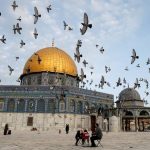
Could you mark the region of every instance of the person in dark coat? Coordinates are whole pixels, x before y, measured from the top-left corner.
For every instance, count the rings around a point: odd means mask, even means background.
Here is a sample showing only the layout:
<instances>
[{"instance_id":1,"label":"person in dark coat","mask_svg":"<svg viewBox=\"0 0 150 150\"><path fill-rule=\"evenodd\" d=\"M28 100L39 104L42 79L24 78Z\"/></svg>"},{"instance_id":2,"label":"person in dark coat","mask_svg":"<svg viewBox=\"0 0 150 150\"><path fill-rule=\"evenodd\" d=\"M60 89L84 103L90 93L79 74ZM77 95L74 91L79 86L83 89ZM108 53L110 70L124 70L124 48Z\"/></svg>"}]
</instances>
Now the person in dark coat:
<instances>
[{"instance_id":1,"label":"person in dark coat","mask_svg":"<svg viewBox=\"0 0 150 150\"><path fill-rule=\"evenodd\" d=\"M8 131L8 124L5 124L4 131L4 135L7 135Z\"/></svg>"},{"instance_id":2,"label":"person in dark coat","mask_svg":"<svg viewBox=\"0 0 150 150\"><path fill-rule=\"evenodd\" d=\"M77 146L80 139L82 139L82 134L81 136L80 130L78 130L75 136L76 141L75 145Z\"/></svg>"},{"instance_id":3,"label":"person in dark coat","mask_svg":"<svg viewBox=\"0 0 150 150\"><path fill-rule=\"evenodd\" d=\"M92 147L96 147L96 145L94 141L97 140L101 140L103 135L102 131L99 126L100 125L96 123L96 127L95 131L92 135L90 139L91 141L91 145Z\"/></svg>"},{"instance_id":4,"label":"person in dark coat","mask_svg":"<svg viewBox=\"0 0 150 150\"><path fill-rule=\"evenodd\" d=\"M70 133L69 132L69 124L66 124L66 134Z\"/></svg>"}]
</instances>

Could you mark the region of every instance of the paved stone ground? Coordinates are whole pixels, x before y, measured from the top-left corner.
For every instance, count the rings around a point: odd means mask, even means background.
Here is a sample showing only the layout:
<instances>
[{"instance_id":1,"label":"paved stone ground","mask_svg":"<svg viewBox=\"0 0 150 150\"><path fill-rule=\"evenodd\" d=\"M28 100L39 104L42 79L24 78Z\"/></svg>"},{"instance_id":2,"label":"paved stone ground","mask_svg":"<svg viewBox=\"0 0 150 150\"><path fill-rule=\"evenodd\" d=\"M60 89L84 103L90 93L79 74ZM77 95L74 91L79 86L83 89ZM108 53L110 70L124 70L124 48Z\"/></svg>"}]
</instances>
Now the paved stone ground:
<instances>
[{"instance_id":1,"label":"paved stone ground","mask_svg":"<svg viewBox=\"0 0 150 150\"><path fill-rule=\"evenodd\" d=\"M131 132L126 133L124 132L114 133L108 132L110 133L103 133L104 135L102 140L101 143L103 145L103 149L101 146L97 147L88 147L86 144L84 147L80 145L79 146L75 146L75 141L74 136L75 138L75 132L70 132L69 134L65 134L64 132L60 134L59 135L57 130L57 132L53 131L43 131L39 133L36 131L15 131L10 135L6 135L4 136L2 131L1 130L0 139L0 150L81 150L91 149L98 150L150 150L150 132Z\"/></svg>"}]
</instances>

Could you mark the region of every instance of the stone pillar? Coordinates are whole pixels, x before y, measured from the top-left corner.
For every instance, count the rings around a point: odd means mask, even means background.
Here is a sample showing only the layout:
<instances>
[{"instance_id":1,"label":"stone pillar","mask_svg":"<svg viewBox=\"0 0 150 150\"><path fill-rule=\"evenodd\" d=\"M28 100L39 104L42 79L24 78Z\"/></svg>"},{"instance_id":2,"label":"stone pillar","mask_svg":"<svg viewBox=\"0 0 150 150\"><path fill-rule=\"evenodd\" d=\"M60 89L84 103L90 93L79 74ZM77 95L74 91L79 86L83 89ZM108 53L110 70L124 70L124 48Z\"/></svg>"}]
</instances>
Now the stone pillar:
<instances>
[{"instance_id":1,"label":"stone pillar","mask_svg":"<svg viewBox=\"0 0 150 150\"><path fill-rule=\"evenodd\" d=\"M35 101L35 110L33 111L37 112L37 108L38 100L37 98Z\"/></svg>"},{"instance_id":2,"label":"stone pillar","mask_svg":"<svg viewBox=\"0 0 150 150\"><path fill-rule=\"evenodd\" d=\"M118 132L119 127L118 126L118 118L115 116L113 116L109 118L109 126L110 124L109 128L111 132Z\"/></svg>"},{"instance_id":3,"label":"stone pillar","mask_svg":"<svg viewBox=\"0 0 150 150\"><path fill-rule=\"evenodd\" d=\"M7 97L4 101L4 111L7 112L8 99Z\"/></svg>"},{"instance_id":4,"label":"stone pillar","mask_svg":"<svg viewBox=\"0 0 150 150\"><path fill-rule=\"evenodd\" d=\"M48 99L44 99L45 101L45 112L47 112L48 108Z\"/></svg>"},{"instance_id":5,"label":"stone pillar","mask_svg":"<svg viewBox=\"0 0 150 150\"><path fill-rule=\"evenodd\" d=\"M17 109L18 105L18 101L19 103L18 99L15 99L15 106L14 110L15 108L14 112L18 112L18 107Z\"/></svg>"}]
</instances>

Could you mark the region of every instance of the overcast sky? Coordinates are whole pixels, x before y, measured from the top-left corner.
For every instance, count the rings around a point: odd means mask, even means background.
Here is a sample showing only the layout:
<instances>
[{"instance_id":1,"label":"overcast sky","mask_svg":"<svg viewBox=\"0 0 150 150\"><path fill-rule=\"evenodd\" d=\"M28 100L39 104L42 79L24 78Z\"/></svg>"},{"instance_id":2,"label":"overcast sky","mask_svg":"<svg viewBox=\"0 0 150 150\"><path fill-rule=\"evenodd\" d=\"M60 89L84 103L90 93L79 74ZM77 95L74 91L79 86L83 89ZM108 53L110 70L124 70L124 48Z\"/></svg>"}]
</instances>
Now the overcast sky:
<instances>
[{"instance_id":1,"label":"overcast sky","mask_svg":"<svg viewBox=\"0 0 150 150\"><path fill-rule=\"evenodd\" d=\"M0 19L0 39L4 34L6 38L6 44L3 44L0 40L0 73L1 85L20 85L16 81L22 73L25 63L30 56L39 49L51 46L52 39L55 39L55 46L67 52L73 59L76 46L77 40L82 40L82 47L79 49L83 56L80 63L75 62L77 66L79 75L82 67L87 77L84 81L93 80L92 85L86 84L85 88L107 93L114 94L114 99L116 102L116 97L124 88L123 86L117 87L115 86L119 76L123 80L124 76L130 87L133 87L136 79L144 78L150 82L150 75L149 71L150 65L146 65L147 59L150 58L150 0L80 0L82 1L74 0L15 0L18 6L14 12L11 6L14 0L0 0L0 10L1 14ZM89 21L93 25L92 29L88 29L84 35L81 35L80 30L84 12L88 13ZM141 96L141 99L145 98L150 103L150 96L146 96L145 92L150 92L149 87L147 90L145 82L140 82L141 87L137 90ZM105 77L106 81L110 83L111 87L105 85L103 89L94 86L99 84L102 75ZM13 30L13 25L19 22L22 28L21 35L18 34L14 35ZM38 23L34 24L34 19L33 15L35 5L42 17L38 19ZM133 48L135 49L139 58L131 66L131 57ZM73 31L64 30L63 21L66 21L73 30ZM34 39L33 33L36 26L39 35L37 39ZM8 65L15 69L11 76L9 74ZM27 44L20 49L20 44L21 39ZM86 68L85 68L82 63L84 59L89 62ZM111 71L107 73L105 71L105 65L111 68ZM48 14L46 9L50 4L52 9ZM102 46L105 50L102 55L99 50ZM17 55L21 58L16 61L15 58ZM22 21L15 20L21 16ZM128 65L129 71L124 70ZM94 67L94 70L90 69L90 65ZM96 44L99 44L98 48L96 48ZM140 67L135 67L140 63Z\"/></svg>"}]
</instances>

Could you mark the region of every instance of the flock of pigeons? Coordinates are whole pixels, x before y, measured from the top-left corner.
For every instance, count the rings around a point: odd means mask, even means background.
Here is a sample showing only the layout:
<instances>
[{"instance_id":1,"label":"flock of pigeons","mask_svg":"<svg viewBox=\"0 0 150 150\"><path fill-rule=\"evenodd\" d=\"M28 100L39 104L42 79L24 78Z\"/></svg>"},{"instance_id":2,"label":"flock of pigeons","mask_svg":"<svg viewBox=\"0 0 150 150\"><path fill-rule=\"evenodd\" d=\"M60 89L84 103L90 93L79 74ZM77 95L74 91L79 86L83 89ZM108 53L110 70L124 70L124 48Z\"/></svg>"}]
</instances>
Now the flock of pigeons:
<instances>
[{"instance_id":1,"label":"flock of pigeons","mask_svg":"<svg viewBox=\"0 0 150 150\"><path fill-rule=\"evenodd\" d=\"M87 32L88 28L92 28L92 24L89 24L89 21L87 13L84 13L83 18L83 22L81 23L82 27L81 29L80 27L80 32L83 37L86 32ZM92 85L93 83L93 79L90 80L92 81L87 80L85 81L86 76L82 67L81 70L81 76L80 74L77 78L81 83L81 88L85 88L87 84ZM75 61L77 61L77 63L80 63L81 59L83 56L80 52L80 48L82 47L82 40L78 40L77 42L75 51L74 56ZM144 82L146 86L146 91L149 87L149 83L147 79L139 78L141 79L136 78L134 84L134 88L140 88L141 85L140 82ZM17 17L17 21L20 21L14 25L13 26L13 30L12 28L14 34L21 34L22 28L19 23L22 20L21 15L18 19ZM107 81L105 79L104 75L102 75L99 83L94 86L103 89L106 84L109 87L113 86ZM116 82L116 85L112 87L115 89L115 88L123 85L124 89L127 86L129 86L128 83L125 78L121 79L120 76ZM33 10L34 12L33 16L34 18L34 24L36 24L41 16L41 15L39 12L37 7L35 6ZM131 64L133 64L139 57L136 53L135 49L132 50L131 59ZM71 26L64 21L63 22L64 30L72 31L73 29ZM14 2L13 0L12 6L11 4L13 11L14 11L19 7L15 0ZM6 44L6 38L4 34L0 39L1 43ZM41 64L42 58L36 53L33 54L37 56L37 59L39 65ZM35 27L34 30L33 35L36 40L38 36L38 34L37 30ZM112 70L111 69L110 66L105 66L105 72L108 73ZM10 76L14 70L10 65L8 65L9 73ZM51 5L50 5L46 7L47 13L48 13L52 10ZM88 64L88 62L84 59L82 63L85 68ZM21 40L20 44L20 48L22 48L26 43L22 40ZM99 50L102 55L105 51L105 50L102 46ZM92 77L94 67L90 65L91 75ZM146 63L148 66L150 63L150 59L149 57ZM129 70L127 65L124 70L126 71L130 71ZM150 95L149 94L149 92L145 91L146 96ZM28 73L30 72L30 68L26 68L28 69L26 70ZM99 46L100 45L96 44L96 48L99 48ZM16 60L16 62L19 58L17 55ZM135 67L140 67L140 64L139 64ZM0 11L0 16L3 15ZM144 100L146 104L148 103L146 102L148 101ZM149 74L150 72L150 67L149 69ZM19 80L16 81L19 82ZM32 61L31 59L30 61Z\"/></svg>"}]
</instances>

